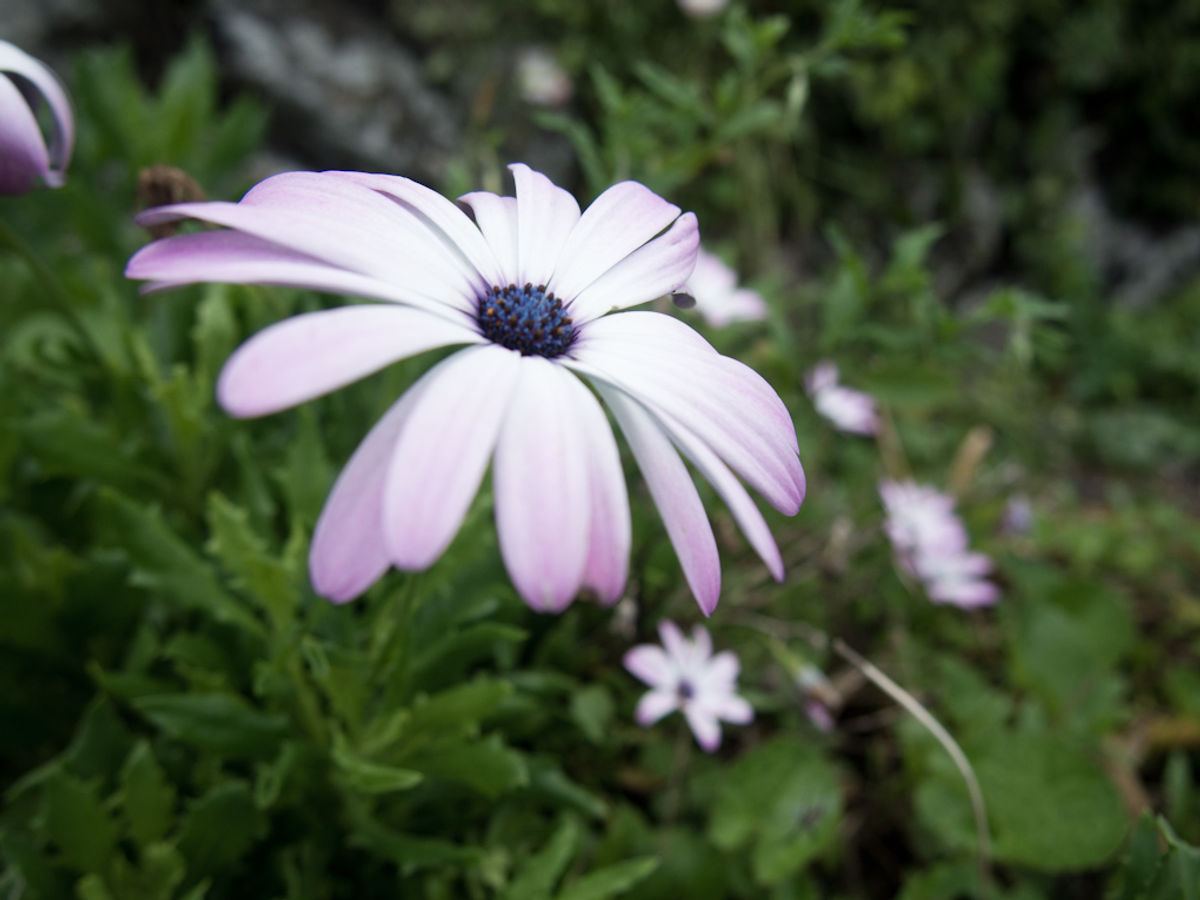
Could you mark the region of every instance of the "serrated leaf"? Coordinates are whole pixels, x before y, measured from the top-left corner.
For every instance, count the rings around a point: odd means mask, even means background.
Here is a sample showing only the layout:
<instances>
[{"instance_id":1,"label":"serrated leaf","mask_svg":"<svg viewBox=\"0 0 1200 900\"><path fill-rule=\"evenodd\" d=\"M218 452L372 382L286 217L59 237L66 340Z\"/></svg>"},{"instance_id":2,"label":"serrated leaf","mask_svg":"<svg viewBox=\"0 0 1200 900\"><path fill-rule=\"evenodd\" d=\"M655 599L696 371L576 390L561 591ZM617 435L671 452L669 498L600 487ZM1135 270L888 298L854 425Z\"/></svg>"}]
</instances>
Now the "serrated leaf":
<instances>
[{"instance_id":1,"label":"serrated leaf","mask_svg":"<svg viewBox=\"0 0 1200 900\"><path fill-rule=\"evenodd\" d=\"M480 721L494 710L497 704L513 690L509 683L485 678L478 678L470 682L442 691L414 704L407 725L407 740L417 742L431 738L469 736L478 732Z\"/></svg>"},{"instance_id":2,"label":"serrated leaf","mask_svg":"<svg viewBox=\"0 0 1200 900\"><path fill-rule=\"evenodd\" d=\"M172 531L157 510L143 507L112 491L101 491L99 505L99 520L111 543L127 552L134 567L133 582L154 592L164 600L206 612L219 622L234 625L259 637L265 633L262 624L246 607L222 588L211 566Z\"/></svg>"},{"instance_id":3,"label":"serrated leaf","mask_svg":"<svg viewBox=\"0 0 1200 900\"><path fill-rule=\"evenodd\" d=\"M419 772L409 769L372 762L358 756L349 748L343 735L336 733L333 741L332 758L344 782L353 789L363 793L376 794L407 790L420 783L424 776Z\"/></svg>"},{"instance_id":4,"label":"serrated leaf","mask_svg":"<svg viewBox=\"0 0 1200 900\"><path fill-rule=\"evenodd\" d=\"M580 831L578 824L572 818L566 818L544 846L527 860L507 887L502 900L541 900L550 896L555 884L566 869L572 858L579 841Z\"/></svg>"},{"instance_id":5,"label":"serrated leaf","mask_svg":"<svg viewBox=\"0 0 1200 900\"><path fill-rule=\"evenodd\" d=\"M106 809L94 782L83 782L60 769L45 783L42 812L47 836L58 848L61 859L67 865L81 872L103 872L117 844L117 829Z\"/></svg>"},{"instance_id":6,"label":"serrated leaf","mask_svg":"<svg viewBox=\"0 0 1200 900\"><path fill-rule=\"evenodd\" d=\"M121 799L121 808L128 827L128 832L135 842L144 846L164 837L172 824L176 796L174 788L167 780L148 743L144 740L137 743L122 769L120 777Z\"/></svg>"},{"instance_id":7,"label":"serrated leaf","mask_svg":"<svg viewBox=\"0 0 1200 900\"><path fill-rule=\"evenodd\" d=\"M134 707L170 736L187 743L231 757L269 758L276 753L286 732L287 720L281 716L264 713L250 706L238 696L218 693L194 693L142 697L133 701Z\"/></svg>"},{"instance_id":8,"label":"serrated leaf","mask_svg":"<svg viewBox=\"0 0 1200 900\"><path fill-rule=\"evenodd\" d=\"M61 407L43 412L18 424L17 433L22 436L31 453L40 460L50 474L92 479L100 483L132 491L151 489L165 490L166 483L157 472L139 463L128 440L122 442L114 432L88 412L70 407Z\"/></svg>"},{"instance_id":9,"label":"serrated leaf","mask_svg":"<svg viewBox=\"0 0 1200 900\"><path fill-rule=\"evenodd\" d=\"M356 822L349 840L350 845L363 848L392 861L404 876L425 868L453 864L469 866L478 864L485 856L483 848L457 844L447 841L408 835L393 831L368 818L360 817Z\"/></svg>"},{"instance_id":10,"label":"serrated leaf","mask_svg":"<svg viewBox=\"0 0 1200 900\"><path fill-rule=\"evenodd\" d=\"M403 765L429 776L448 778L470 786L490 797L496 797L509 790L529 784L529 774L523 758L518 752L503 745L498 736L492 735L484 740L466 744L453 744L431 747L417 754L402 757Z\"/></svg>"},{"instance_id":11,"label":"serrated leaf","mask_svg":"<svg viewBox=\"0 0 1200 900\"><path fill-rule=\"evenodd\" d=\"M658 868L660 860L656 857L642 857L607 866L584 875L557 895L556 900L601 900L621 894L651 875Z\"/></svg>"},{"instance_id":12,"label":"serrated leaf","mask_svg":"<svg viewBox=\"0 0 1200 900\"><path fill-rule=\"evenodd\" d=\"M267 831L267 820L255 804L249 787L243 781L229 781L217 786L189 806L180 828L178 846L188 864L189 875L194 878L222 870L237 862Z\"/></svg>"},{"instance_id":13,"label":"serrated leaf","mask_svg":"<svg viewBox=\"0 0 1200 900\"><path fill-rule=\"evenodd\" d=\"M279 558L267 552L261 536L250 526L248 514L214 491L209 497L208 510L208 522L211 534L207 549L230 574L233 586L266 612L277 625L282 626L291 620L298 595L292 574L288 571Z\"/></svg>"},{"instance_id":14,"label":"serrated leaf","mask_svg":"<svg viewBox=\"0 0 1200 900\"><path fill-rule=\"evenodd\" d=\"M604 743L608 735L615 707L611 694L603 685L595 684L583 688L575 692L571 698L570 713L572 718L590 742L597 744Z\"/></svg>"}]
</instances>

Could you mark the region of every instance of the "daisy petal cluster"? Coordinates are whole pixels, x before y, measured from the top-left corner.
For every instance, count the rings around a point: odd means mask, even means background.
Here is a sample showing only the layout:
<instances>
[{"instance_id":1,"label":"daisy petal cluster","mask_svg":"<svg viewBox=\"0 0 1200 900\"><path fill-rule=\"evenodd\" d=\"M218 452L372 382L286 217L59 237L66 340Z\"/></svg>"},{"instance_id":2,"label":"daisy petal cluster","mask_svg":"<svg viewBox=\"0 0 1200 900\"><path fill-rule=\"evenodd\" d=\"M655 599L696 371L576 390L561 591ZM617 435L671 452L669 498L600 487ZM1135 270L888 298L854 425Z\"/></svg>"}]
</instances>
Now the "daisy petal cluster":
<instances>
[{"instance_id":1,"label":"daisy petal cluster","mask_svg":"<svg viewBox=\"0 0 1200 900\"><path fill-rule=\"evenodd\" d=\"M433 565L456 535L490 464L500 553L517 591L535 610L560 611L585 587L611 604L625 589L630 545L630 512L618 450L602 401L623 431L665 524L689 585L706 615L717 605L721 574L713 532L684 458L712 484L776 579L783 577L780 553L743 480L785 515L797 512L806 488L793 425L779 396L755 371L719 353L689 326L666 314L624 310L675 290L691 275L699 241L696 219L634 181L613 185L582 212L572 195L524 164L514 164L515 197L477 191L452 201L404 177L352 172L292 172L271 177L250 190L241 201L180 203L145 211L138 222L149 226L191 217L223 228L160 239L136 253L126 271L155 291L208 280L293 286L381 301L299 315L262 330L234 352L218 377L217 400L235 417L263 416L323 395L412 355L455 345L463 347L434 366L394 403L360 445L334 485L314 531L309 568L315 590L336 602L355 598L391 567L417 572Z\"/></svg>"},{"instance_id":2,"label":"daisy petal cluster","mask_svg":"<svg viewBox=\"0 0 1200 900\"><path fill-rule=\"evenodd\" d=\"M874 435L878 428L878 419L875 401L867 394L838 384L839 375L837 365L827 360L819 363L810 370L805 379L806 390L819 414L828 420L838 429L846 432L869 436Z\"/></svg>"},{"instance_id":3,"label":"daisy petal cluster","mask_svg":"<svg viewBox=\"0 0 1200 900\"><path fill-rule=\"evenodd\" d=\"M887 514L885 527L901 567L922 582L930 599L935 602L971 608L994 604L1000 595L997 586L986 579L992 568L991 560L986 555L969 551L967 530L954 510L954 499L931 487L908 482L885 481L880 486L880 492Z\"/></svg>"},{"instance_id":4,"label":"daisy petal cluster","mask_svg":"<svg viewBox=\"0 0 1200 900\"><path fill-rule=\"evenodd\" d=\"M720 721L747 725L753 718L753 708L735 692L740 666L737 656L729 650L713 655L711 636L704 626L694 626L690 642L673 622L665 621L658 626L662 645L648 644L634 647L624 656L624 667L651 688L639 702L634 716L641 726L650 726L672 712L679 711L683 714L699 745L709 753L719 746L721 738Z\"/></svg>"},{"instance_id":5,"label":"daisy petal cluster","mask_svg":"<svg viewBox=\"0 0 1200 900\"><path fill-rule=\"evenodd\" d=\"M698 252L694 271L688 280L686 290L695 299L695 307L710 325L721 327L737 321L760 321L767 317L767 305L759 293L739 287L736 273L718 257L701 248Z\"/></svg>"},{"instance_id":6,"label":"daisy petal cluster","mask_svg":"<svg viewBox=\"0 0 1200 900\"><path fill-rule=\"evenodd\" d=\"M43 183L52 187L60 186L73 148L74 123L67 95L55 75L42 63L10 43L0 39L0 195L20 195ZM48 141L38 122L36 109L41 101L50 109L53 128Z\"/></svg>"}]
</instances>

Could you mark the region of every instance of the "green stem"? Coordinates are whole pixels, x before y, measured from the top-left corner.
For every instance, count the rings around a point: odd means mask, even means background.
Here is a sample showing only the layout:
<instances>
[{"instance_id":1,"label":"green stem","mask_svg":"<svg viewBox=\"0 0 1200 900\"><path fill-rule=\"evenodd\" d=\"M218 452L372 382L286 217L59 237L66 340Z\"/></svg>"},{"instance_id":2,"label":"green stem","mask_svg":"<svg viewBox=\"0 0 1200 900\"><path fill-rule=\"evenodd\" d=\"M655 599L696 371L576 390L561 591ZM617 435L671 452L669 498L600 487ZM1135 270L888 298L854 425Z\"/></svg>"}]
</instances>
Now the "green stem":
<instances>
[{"instance_id":1,"label":"green stem","mask_svg":"<svg viewBox=\"0 0 1200 900\"><path fill-rule=\"evenodd\" d=\"M72 305L66 291L54 273L31 246L0 218L0 247L8 246L18 256L23 259L43 287L46 299L77 333L83 343L96 360L103 361L103 356L76 309Z\"/></svg>"}]
</instances>

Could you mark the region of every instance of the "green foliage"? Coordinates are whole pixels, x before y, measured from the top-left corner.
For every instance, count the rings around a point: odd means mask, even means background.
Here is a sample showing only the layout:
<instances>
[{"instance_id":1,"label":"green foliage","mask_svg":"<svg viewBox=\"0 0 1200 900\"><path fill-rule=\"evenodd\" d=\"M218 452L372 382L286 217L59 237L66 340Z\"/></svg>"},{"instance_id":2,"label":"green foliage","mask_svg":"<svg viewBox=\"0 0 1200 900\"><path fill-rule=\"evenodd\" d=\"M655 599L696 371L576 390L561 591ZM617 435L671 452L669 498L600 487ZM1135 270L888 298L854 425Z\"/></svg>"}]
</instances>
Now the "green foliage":
<instances>
[{"instance_id":1,"label":"green foliage","mask_svg":"<svg viewBox=\"0 0 1200 900\"><path fill-rule=\"evenodd\" d=\"M448 167L464 190L494 185L523 124L547 156L573 154L581 200L619 178L638 178L699 215L706 244L734 251L771 306L771 321L720 331L683 312L718 348L763 372L791 410L811 486L797 520L767 513L789 571L782 587L768 581L725 510L708 497L724 565L722 604L708 623L718 648L736 650L756 723L727 729L717 754L699 754L677 716L644 730L632 723L640 688L620 659L662 619L700 621L639 475L629 466L635 538L628 597L614 611L581 601L557 618L527 611L504 576L486 487L444 558L420 576L391 572L355 603L336 607L313 595L306 568L308 542L330 484L362 435L430 361L409 361L301 409L254 422L232 421L214 404L214 385L226 357L249 333L327 300L304 292L220 284L140 297L121 267L148 238L134 227L139 169L162 163L185 169L213 199L235 199L251 180L268 116L256 100L228 98L212 48L192 40L149 90L129 49L84 47L65 76L77 109L79 144L66 187L0 203L0 762L7 786L0 815L0 895L50 900L407 897L525 900L899 896L907 900L982 896L979 837L963 776L937 740L830 650L815 630L842 637L907 689L958 740L982 788L991 843L992 896L1014 900L1106 896L1111 900L1194 898L1200 881L1200 615L1196 475L1200 452L1200 279L1176 278L1139 305L1109 297L1112 277L1074 200L1097 184L1114 212L1164 227L1195 214L1195 15L1177 4L973 2L736 4L709 21L688 20L674 5L536 0L524 18L491 0L393 6L392 17L427 50L426 74L454 97L474 97L466 145ZM974 547L994 558L1004 597L994 611L932 606L893 558L880 525L879 478L908 476L954 490ZM552 41L576 81L576 101L556 112L515 110L495 47ZM804 373L823 356L881 403L885 427L877 443L834 433L804 394ZM824 735L803 712L815 697L829 703L838 727ZM1032 501L1030 527L1005 525L1005 504L1018 494ZM801 678L824 668L833 700Z\"/></svg>"}]
</instances>

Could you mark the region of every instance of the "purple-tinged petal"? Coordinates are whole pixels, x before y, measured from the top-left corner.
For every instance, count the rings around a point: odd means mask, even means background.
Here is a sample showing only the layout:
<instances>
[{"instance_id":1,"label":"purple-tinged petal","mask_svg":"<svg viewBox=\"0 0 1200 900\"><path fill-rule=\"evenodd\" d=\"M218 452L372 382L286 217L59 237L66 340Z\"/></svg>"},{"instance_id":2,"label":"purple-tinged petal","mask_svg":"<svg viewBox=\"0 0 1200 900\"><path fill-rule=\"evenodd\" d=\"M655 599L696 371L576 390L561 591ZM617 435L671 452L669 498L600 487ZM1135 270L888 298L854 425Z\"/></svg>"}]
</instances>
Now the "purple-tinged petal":
<instances>
[{"instance_id":1,"label":"purple-tinged petal","mask_svg":"<svg viewBox=\"0 0 1200 900\"><path fill-rule=\"evenodd\" d=\"M721 574L714 536L694 483L678 454L649 413L619 392L599 386L600 394L616 418L637 460L679 559L689 586L706 616L714 610L719 598Z\"/></svg>"},{"instance_id":2,"label":"purple-tinged petal","mask_svg":"<svg viewBox=\"0 0 1200 900\"><path fill-rule=\"evenodd\" d=\"M717 719L736 724L747 724L754 720L754 709L744 698L734 694L727 694L716 699L706 707Z\"/></svg>"},{"instance_id":3,"label":"purple-tinged petal","mask_svg":"<svg viewBox=\"0 0 1200 900\"><path fill-rule=\"evenodd\" d=\"M677 679L675 666L661 647L651 644L644 644L630 649L624 656L623 665L628 671L650 687L674 690Z\"/></svg>"},{"instance_id":4,"label":"purple-tinged petal","mask_svg":"<svg viewBox=\"0 0 1200 900\"><path fill-rule=\"evenodd\" d=\"M459 309L473 312L479 291L484 287L482 277L460 257L452 256L428 224L386 197L362 185L323 173L295 172L273 176L253 188L239 203L215 202L180 203L147 210L136 218L141 225L153 225L189 217L235 229L341 268L406 285L410 290Z\"/></svg>"},{"instance_id":5,"label":"purple-tinged petal","mask_svg":"<svg viewBox=\"0 0 1200 900\"><path fill-rule=\"evenodd\" d=\"M586 328L586 339L572 349L567 365L592 378L606 383L646 404L663 424L671 424L673 435L682 427L699 438L782 513L794 515L803 500L805 485L803 469L790 445L795 439L794 429L777 395L765 396L757 383L761 380L751 369L725 357L689 355L674 359L671 351L661 349L654 355L640 354L614 340L594 336L592 326L606 320L599 320Z\"/></svg>"},{"instance_id":6,"label":"purple-tinged petal","mask_svg":"<svg viewBox=\"0 0 1200 900\"><path fill-rule=\"evenodd\" d=\"M383 486L397 440L417 393L415 389L407 392L389 410L362 441L337 479L326 501L314 531L309 560L309 569L314 588L319 595L340 603L357 597L379 578L391 565L383 537Z\"/></svg>"},{"instance_id":7,"label":"purple-tinged petal","mask_svg":"<svg viewBox=\"0 0 1200 900\"><path fill-rule=\"evenodd\" d=\"M659 636L668 657L678 667L688 664L692 657L692 646L675 623L669 620L662 620L658 626Z\"/></svg>"},{"instance_id":8,"label":"purple-tinged petal","mask_svg":"<svg viewBox=\"0 0 1200 900\"><path fill-rule=\"evenodd\" d=\"M709 659L712 655L713 646L710 632L702 625L693 625L692 635L693 660L698 665L707 665Z\"/></svg>"},{"instance_id":9,"label":"purple-tinged petal","mask_svg":"<svg viewBox=\"0 0 1200 900\"><path fill-rule=\"evenodd\" d=\"M635 711L635 720L644 727L650 726L665 716L679 708L678 696L673 692L654 690L645 694L639 702Z\"/></svg>"},{"instance_id":10,"label":"purple-tinged petal","mask_svg":"<svg viewBox=\"0 0 1200 900\"><path fill-rule=\"evenodd\" d=\"M712 658L708 663L703 676L703 687L708 690L701 691L702 695L713 691L724 692L732 690L740 671L740 665L737 655L730 651L723 651Z\"/></svg>"},{"instance_id":11,"label":"purple-tinged petal","mask_svg":"<svg viewBox=\"0 0 1200 900\"><path fill-rule=\"evenodd\" d=\"M222 407L233 416L245 418L271 414L345 386L394 362L433 348L484 340L468 328L415 309L386 305L344 306L296 316L266 328L242 344L228 359L218 379L217 396Z\"/></svg>"},{"instance_id":12,"label":"purple-tinged petal","mask_svg":"<svg viewBox=\"0 0 1200 900\"><path fill-rule=\"evenodd\" d=\"M47 158L48 167L41 172L49 186L59 186L62 182L63 173L71 157L74 141L74 122L70 104L62 84L50 69L36 59L8 42L0 41L0 73L10 73L30 83L49 106L54 126L50 138L48 149L39 134L39 141ZM11 121L8 109L0 110L0 122L7 124Z\"/></svg>"},{"instance_id":13,"label":"purple-tinged petal","mask_svg":"<svg viewBox=\"0 0 1200 900\"><path fill-rule=\"evenodd\" d=\"M575 296L569 306L572 316L581 323L601 316L608 312L640 304L666 294L682 285L692 272L699 243L698 225L694 213L685 213L678 218L668 231L628 255ZM564 292L560 296L572 296Z\"/></svg>"},{"instance_id":14,"label":"purple-tinged petal","mask_svg":"<svg viewBox=\"0 0 1200 900\"><path fill-rule=\"evenodd\" d=\"M685 428L680 427L669 421L659 420L676 445L710 483L728 507L739 527L777 582L783 580L784 571L782 558L768 525L752 499L731 471L705 443Z\"/></svg>"},{"instance_id":15,"label":"purple-tinged petal","mask_svg":"<svg viewBox=\"0 0 1200 900\"><path fill-rule=\"evenodd\" d=\"M535 356L521 357L520 374L496 445L493 474L496 522L501 552L511 579L526 603L537 611L558 612L570 604L580 588L587 559L590 520L588 475L583 435L576 426L572 408L574 376L548 360Z\"/></svg>"},{"instance_id":16,"label":"purple-tinged petal","mask_svg":"<svg viewBox=\"0 0 1200 900\"><path fill-rule=\"evenodd\" d=\"M500 269L500 279L494 286L502 287L518 283L518 211L516 198L504 197L485 191L476 191L461 196L458 201L472 211L477 226L498 262Z\"/></svg>"},{"instance_id":17,"label":"purple-tinged petal","mask_svg":"<svg viewBox=\"0 0 1200 900\"><path fill-rule=\"evenodd\" d=\"M581 330L576 346L582 346L592 343L613 343L646 352L659 350L663 346L671 346L674 353L698 356L719 356L718 351L697 331L678 319L658 312L638 310L603 317L587 324L586 328ZM768 384L767 390L774 393Z\"/></svg>"},{"instance_id":18,"label":"purple-tinged petal","mask_svg":"<svg viewBox=\"0 0 1200 900\"><path fill-rule=\"evenodd\" d=\"M688 705L683 710L687 721L699 745L707 752L713 752L719 747L721 739L720 727L716 716L695 705Z\"/></svg>"},{"instance_id":19,"label":"purple-tinged petal","mask_svg":"<svg viewBox=\"0 0 1200 900\"><path fill-rule=\"evenodd\" d=\"M544 175L518 163L509 166L515 182L517 207L518 239L517 284L545 285L549 282L564 243L580 218L579 205L570 193L556 186Z\"/></svg>"},{"instance_id":20,"label":"purple-tinged petal","mask_svg":"<svg viewBox=\"0 0 1200 900\"><path fill-rule=\"evenodd\" d=\"M591 516L588 537L588 555L582 584L595 590L604 604L615 603L623 593L627 580L631 539L631 522L628 496L618 448L612 430L600 404L586 387L572 375L571 383L574 424L580 431L588 478Z\"/></svg>"},{"instance_id":21,"label":"purple-tinged petal","mask_svg":"<svg viewBox=\"0 0 1200 900\"><path fill-rule=\"evenodd\" d=\"M271 284L401 303L459 322L470 322L471 318L463 311L413 290L410 285L350 271L243 232L219 230L160 239L142 248L128 262L125 275L130 278L151 280L141 288L143 293L165 290L189 284L212 281L245 284Z\"/></svg>"},{"instance_id":22,"label":"purple-tinged petal","mask_svg":"<svg viewBox=\"0 0 1200 900\"><path fill-rule=\"evenodd\" d=\"M560 256L561 261L549 286L561 298L575 298L606 272L665 229L680 215L680 209L637 182L627 181L612 186L599 195L584 212L563 245Z\"/></svg>"},{"instance_id":23,"label":"purple-tinged petal","mask_svg":"<svg viewBox=\"0 0 1200 900\"><path fill-rule=\"evenodd\" d=\"M14 196L23 194L35 187L39 179L49 171L49 159L44 139L36 120L24 97L12 82L0 74L0 195Z\"/></svg>"},{"instance_id":24,"label":"purple-tinged petal","mask_svg":"<svg viewBox=\"0 0 1200 900\"><path fill-rule=\"evenodd\" d=\"M332 172L328 174L354 181L391 198L429 221L440 234L449 252L461 255L481 275L488 285L498 284L504 277L497 259L477 226L457 205L434 190L402 176L353 172Z\"/></svg>"},{"instance_id":25,"label":"purple-tinged petal","mask_svg":"<svg viewBox=\"0 0 1200 900\"><path fill-rule=\"evenodd\" d=\"M461 350L430 370L412 389L420 391L397 443L384 488L383 525L388 552L397 568L420 571L428 567L440 556L456 534L477 491L496 442L517 378L521 356L492 344Z\"/></svg>"}]
</instances>

